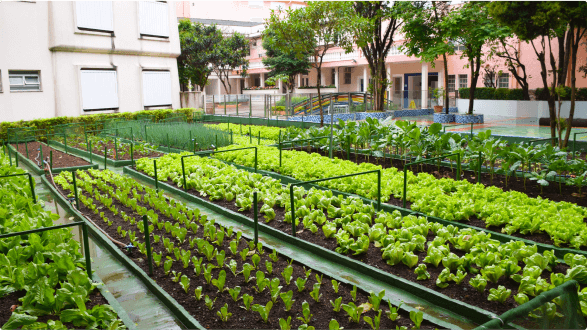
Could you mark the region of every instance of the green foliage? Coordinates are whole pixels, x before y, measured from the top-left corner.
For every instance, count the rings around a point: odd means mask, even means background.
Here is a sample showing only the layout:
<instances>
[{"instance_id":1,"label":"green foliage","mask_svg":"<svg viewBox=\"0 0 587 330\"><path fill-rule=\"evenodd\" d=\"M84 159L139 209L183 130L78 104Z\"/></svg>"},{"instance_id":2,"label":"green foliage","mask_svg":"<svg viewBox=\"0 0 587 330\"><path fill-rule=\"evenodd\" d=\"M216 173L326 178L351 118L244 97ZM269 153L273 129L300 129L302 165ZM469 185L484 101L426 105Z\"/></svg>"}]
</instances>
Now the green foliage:
<instances>
[{"instance_id":1,"label":"green foliage","mask_svg":"<svg viewBox=\"0 0 587 330\"><path fill-rule=\"evenodd\" d=\"M305 288L305 284L307 280L307 278L304 278L298 277L295 282L298 289L298 292L302 292Z\"/></svg>"},{"instance_id":2,"label":"green foliage","mask_svg":"<svg viewBox=\"0 0 587 330\"><path fill-rule=\"evenodd\" d=\"M503 286L500 285L497 289L493 288L494 289L490 289L490 293L488 297L489 302L490 301L496 301L501 303L504 304L507 299L511 294L511 290L507 289Z\"/></svg>"},{"instance_id":3,"label":"green foliage","mask_svg":"<svg viewBox=\"0 0 587 330\"><path fill-rule=\"evenodd\" d=\"M258 312L262 318L265 323L267 324L270 311L271 310L273 306L273 302L269 300L265 306L257 304L256 304L252 306L252 310Z\"/></svg>"},{"instance_id":4,"label":"green foliage","mask_svg":"<svg viewBox=\"0 0 587 330\"><path fill-rule=\"evenodd\" d=\"M320 284L319 283L315 283L313 286L313 290L310 292L310 296L317 302L319 302L320 298L323 295L319 293L320 288Z\"/></svg>"},{"instance_id":5,"label":"green foliage","mask_svg":"<svg viewBox=\"0 0 587 330\"><path fill-rule=\"evenodd\" d=\"M291 289L290 291L283 293L281 293L279 294L281 298L283 301L285 308L286 311L289 311L295 301L295 300L292 299L293 295L293 291Z\"/></svg>"},{"instance_id":6,"label":"green foliage","mask_svg":"<svg viewBox=\"0 0 587 330\"><path fill-rule=\"evenodd\" d=\"M239 286L237 286L234 288L229 289L229 293L235 302L239 300L239 298L238 297L241 291L241 287Z\"/></svg>"},{"instance_id":7,"label":"green foliage","mask_svg":"<svg viewBox=\"0 0 587 330\"><path fill-rule=\"evenodd\" d=\"M339 312L341 307L342 301L342 297L338 297L340 298L335 299L334 303L332 300L330 302L333 307L333 309L335 312Z\"/></svg>"},{"instance_id":8,"label":"green foliage","mask_svg":"<svg viewBox=\"0 0 587 330\"><path fill-rule=\"evenodd\" d=\"M522 89L508 89L502 88L480 87L476 87L474 99L495 100L524 100ZM470 94L470 88L459 88L459 98L464 99L468 99Z\"/></svg>"},{"instance_id":9,"label":"green foliage","mask_svg":"<svg viewBox=\"0 0 587 330\"><path fill-rule=\"evenodd\" d=\"M247 294L244 294L242 297L243 302L245 306L243 308L248 311L251 307L251 303L252 303L254 297Z\"/></svg>"},{"instance_id":10,"label":"green foliage","mask_svg":"<svg viewBox=\"0 0 587 330\"><path fill-rule=\"evenodd\" d=\"M309 304L306 300L302 304L302 311L303 317L299 317L297 318L306 324L309 324L313 315L313 314L310 313L310 309Z\"/></svg>"},{"instance_id":11,"label":"green foliage","mask_svg":"<svg viewBox=\"0 0 587 330\"><path fill-rule=\"evenodd\" d=\"M414 323L414 327L417 329L419 329L421 324L423 320L423 312L419 311L410 311L410 318Z\"/></svg>"},{"instance_id":12,"label":"green foliage","mask_svg":"<svg viewBox=\"0 0 587 330\"><path fill-rule=\"evenodd\" d=\"M226 302L225 305L218 311L217 312L218 317L220 318L222 322L227 322L228 320L232 315L233 314L228 312L228 306Z\"/></svg>"},{"instance_id":13,"label":"green foliage","mask_svg":"<svg viewBox=\"0 0 587 330\"><path fill-rule=\"evenodd\" d=\"M417 268L414 271L414 272L417 276L417 280L425 280L430 279L431 276L430 275L425 264L419 264Z\"/></svg>"},{"instance_id":14,"label":"green foliage","mask_svg":"<svg viewBox=\"0 0 587 330\"><path fill-rule=\"evenodd\" d=\"M359 323L360 321L361 315L363 311L363 307L359 306L356 306L353 302L349 302L348 304L343 304L342 307L347 313L349 317L349 318L352 322Z\"/></svg>"}]
</instances>

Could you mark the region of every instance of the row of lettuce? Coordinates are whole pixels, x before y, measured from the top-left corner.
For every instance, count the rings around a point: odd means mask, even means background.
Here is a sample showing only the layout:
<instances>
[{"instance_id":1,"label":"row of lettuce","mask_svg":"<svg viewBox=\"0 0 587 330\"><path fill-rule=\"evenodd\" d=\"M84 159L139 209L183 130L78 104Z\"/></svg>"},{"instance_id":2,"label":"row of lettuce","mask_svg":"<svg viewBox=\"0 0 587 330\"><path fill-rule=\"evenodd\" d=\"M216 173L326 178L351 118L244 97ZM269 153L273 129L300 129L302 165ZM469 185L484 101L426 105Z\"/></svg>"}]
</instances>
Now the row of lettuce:
<instances>
[{"instance_id":1,"label":"row of lettuce","mask_svg":"<svg viewBox=\"0 0 587 330\"><path fill-rule=\"evenodd\" d=\"M99 226L124 240L128 239L142 254L147 255L144 237L144 224L137 215L146 215L149 222L149 232L152 237L153 257L157 273L154 277L160 285L178 287L171 293L177 300L190 306L196 306L206 311L196 316L201 323L216 328L231 328L240 324L242 317L249 319L260 316L263 321L260 325L263 329L267 322L284 330L301 326L309 329L314 326L339 330L339 323L346 324L347 317L352 320L351 326L364 320L376 329L397 327L399 308L388 302L389 310L382 300L386 292L367 294L350 287L320 274L311 275L313 270L291 262L279 255L275 249L271 252L261 244L242 237L242 232L219 225L196 209L190 209L184 204L167 199L163 193L141 185L134 179L108 171L89 170L76 172L80 202ZM54 179L60 187L69 193L73 190L72 173L64 172ZM336 318L317 321L310 312L334 307ZM415 311L409 315L415 328L419 328L423 317L423 312ZM330 285L339 298L329 302L321 298L323 292L330 291ZM278 319L274 316L277 309L284 309L286 315ZM372 303L370 308L363 307L367 299ZM121 217L123 221L115 221Z\"/></svg>"},{"instance_id":2,"label":"row of lettuce","mask_svg":"<svg viewBox=\"0 0 587 330\"><path fill-rule=\"evenodd\" d=\"M79 328L97 328L120 329L126 328L117 317L116 313L109 304L97 305L87 310L86 305L97 286L86 274L84 259L80 252L80 246L69 229L58 229L8 238L0 239L0 299L12 299L16 296L22 296L14 306L11 316L0 328L5 329L46 329L66 329L65 323ZM52 226L59 216L44 210L41 202L34 204L26 175L0 178L0 234L5 234ZM22 174L24 170L9 165L9 158L0 154L0 175ZM46 322L38 322L38 317L48 316Z\"/></svg>"},{"instance_id":3,"label":"row of lettuce","mask_svg":"<svg viewBox=\"0 0 587 330\"><path fill-rule=\"evenodd\" d=\"M364 255L374 248L391 268L386 270L397 274L397 266L405 265L412 269L420 281L432 281L440 288L445 288L453 282L459 286L466 280L476 290L467 295L474 298L477 293L490 301L503 304L514 299L519 305L527 302L529 298L573 279L582 284L587 284L587 260L584 256L569 254L565 256L565 265L560 265L552 250L538 253L536 246L527 245L519 241L501 243L485 233L471 229L461 229L427 221L425 217L403 216L398 212L376 211L374 207L355 197L334 196L331 190L306 189L295 186L295 220L300 230L306 230L322 238L335 238L337 243L336 251L343 254ZM221 161L197 157L184 158L187 188L195 190L212 201L233 201L240 211L248 211L252 208L253 191L258 191L260 200L263 204L260 211L270 226L273 221L291 223L290 190L277 180L236 168ZM183 187L183 180L180 155L171 154L158 159L162 165L157 178L162 181L172 180L178 187ZM136 168L150 176L154 175L152 163L141 159ZM579 291L583 310L587 314L587 290ZM286 211L285 216L276 219L277 210ZM478 305L479 299L466 300ZM319 244L327 244L323 239L318 240ZM557 309L553 303L549 308ZM373 189L372 181L368 186Z\"/></svg>"}]
</instances>

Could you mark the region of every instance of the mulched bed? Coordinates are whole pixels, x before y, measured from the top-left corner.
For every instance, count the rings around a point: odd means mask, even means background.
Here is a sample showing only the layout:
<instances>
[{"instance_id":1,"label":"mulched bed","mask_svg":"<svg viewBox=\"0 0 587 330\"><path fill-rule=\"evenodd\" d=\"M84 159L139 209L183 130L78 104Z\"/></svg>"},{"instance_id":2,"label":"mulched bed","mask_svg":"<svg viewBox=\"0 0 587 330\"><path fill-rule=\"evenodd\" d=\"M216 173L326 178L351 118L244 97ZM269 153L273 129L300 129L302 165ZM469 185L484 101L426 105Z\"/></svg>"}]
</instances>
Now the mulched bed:
<instances>
[{"instance_id":1,"label":"mulched bed","mask_svg":"<svg viewBox=\"0 0 587 330\"><path fill-rule=\"evenodd\" d=\"M106 145L108 150L109 159L113 160L131 160L130 147L125 147L126 152L122 153L120 143L116 149L113 141L108 141ZM164 153L152 151L148 154L142 154L138 153L135 148L133 151L135 160L146 157L150 158L155 157L159 157L164 155ZM92 154L99 156L104 156L104 149L96 146L92 144ZM81 150L87 151L87 148L82 147L80 142L72 146ZM118 159L116 157L115 148L118 153Z\"/></svg>"},{"instance_id":2,"label":"mulched bed","mask_svg":"<svg viewBox=\"0 0 587 330\"><path fill-rule=\"evenodd\" d=\"M190 288L186 294L178 283L173 283L171 274L166 277L163 267L154 267L153 279L205 327L211 329L272 329L279 328L278 318L292 317L292 330L297 328L303 323L296 318L302 316L302 302L308 301L313 318L310 324L317 329L328 329L328 324L334 317L345 329L370 329L370 327L362 318L359 324L350 322L343 309L338 313L333 311L330 301L342 297L342 304L352 301L350 293L352 286L340 283L339 292L335 293L331 283L331 278L324 276L320 290L322 297L318 304L309 294L316 280L315 275L320 273L313 271L306 283L304 292L299 293L294 280L299 277L305 277L303 265L295 261L291 264L294 268L291 282L288 286L280 274L288 266L288 260L280 256L278 262L274 262L267 256L271 251L266 250L261 256L259 269L266 273L265 261L273 262L273 275L265 274L270 278L280 278L281 292L293 291L294 302L290 311L286 312L282 301L279 297L271 310L268 324L264 323L257 312L245 311L241 300L235 303L227 292L219 294L215 286L206 283L202 274L196 276L191 265L185 270L181 262L175 261L171 269L172 271L181 272L190 277ZM80 202L81 211L89 217L112 237L120 237L116 229L119 225L123 229L137 232L137 239L141 244L144 240L137 228L124 221L120 215L116 216L104 206L100 210L113 224L109 226ZM242 289L240 295L248 294L254 297L253 304L265 305L271 298L267 288L261 293L255 292L256 283L253 279L248 283L244 283L244 275L234 276L228 267L223 267L227 273L225 288L233 288L239 285ZM161 236L161 241L156 244L152 243L155 252L163 252L162 264L168 254L162 243L164 238L168 238L179 247L190 251L189 240L195 237L203 238L201 225L195 235L189 231L185 242L179 246L177 240L164 230L155 229L153 234ZM382 302L381 329L395 329L395 325L413 327L408 314L400 311L400 317L393 323L384 313L389 310L387 302ZM231 258L237 261L237 270L241 270L244 263L239 255L233 255L230 251L230 242L233 238L225 238L219 250L224 249L226 253L226 265ZM133 251L128 256L148 274L148 265L145 261L146 257L137 251ZM221 322L216 313L227 302L229 311L232 315L227 322ZM113 198L113 206L140 221L140 216ZM212 299L217 298L212 311L208 310L204 302L204 295L209 295ZM358 290L356 304L368 302L368 294ZM175 223L173 219L168 217L153 209L158 215L159 221ZM202 285L202 299L198 302L194 296L194 289ZM238 247L238 252L249 246L242 237ZM434 324L425 321L421 324L423 329L435 328ZM212 278L218 278L219 268L212 271ZM373 310L362 315L372 317L376 315ZM151 209L147 204L139 203L137 204ZM252 264L249 256L246 262ZM208 262L205 257L202 265ZM193 257L195 250L191 248ZM209 263L216 264L215 260ZM255 270L250 275L254 276Z\"/></svg>"},{"instance_id":3,"label":"mulched bed","mask_svg":"<svg viewBox=\"0 0 587 330\"><path fill-rule=\"evenodd\" d=\"M48 159L50 155L50 151L53 151L53 168L77 167L78 166L90 165L92 164L83 159L73 155L60 151L41 143L37 141L32 142L28 142L28 159L32 161L37 164L35 158L39 156L39 146L42 146L42 153L44 158ZM26 153L27 143L21 143L17 144L12 144L12 146L16 148L23 157L26 157ZM37 163L41 163L40 158Z\"/></svg>"},{"instance_id":4,"label":"mulched bed","mask_svg":"<svg viewBox=\"0 0 587 330\"><path fill-rule=\"evenodd\" d=\"M22 303L17 299L24 297L26 293L25 289L20 291L14 292L5 296L0 299L0 326L4 325L9 319L12 314L12 308L15 308ZM94 306L108 304L106 299L97 288L89 296L90 300L86 302L86 308L89 310L93 308ZM38 317L37 322L42 322L46 323L50 320L59 320L59 316L55 315L46 315ZM75 329L76 327L71 323L63 323L69 329ZM76 306L71 308L77 308Z\"/></svg>"},{"instance_id":5,"label":"mulched bed","mask_svg":"<svg viewBox=\"0 0 587 330\"><path fill-rule=\"evenodd\" d=\"M539 196L543 198L558 202L563 201L572 203L582 206L587 207L587 198L583 197L578 197L578 188L574 186L568 186L563 183L560 191L558 182L550 182L549 186L542 187L537 183L526 178L525 188L524 185L524 179L520 177L509 176L507 179L507 187L505 184L505 175L499 174L493 174L493 181L490 174L482 172L481 179L481 183L486 186L492 186L497 187L505 191L516 191L524 193L531 197L535 198ZM365 155L351 153L349 160L358 164L365 163L380 165L384 168L394 167L403 170L404 162L397 159L369 157ZM449 167L440 166L440 170L436 165L424 164L410 166L409 170L415 174L423 172L434 175L438 179L445 178L456 179L456 166L452 171ZM461 178L472 183L478 183L478 172L467 170L462 165ZM324 156L328 156L328 151L321 150L318 148L309 148L305 147L302 151L300 147L295 150L311 153L317 153ZM332 156L347 160L346 152L342 152L336 151ZM586 188L583 193L587 192Z\"/></svg>"},{"instance_id":6,"label":"mulched bed","mask_svg":"<svg viewBox=\"0 0 587 330\"><path fill-rule=\"evenodd\" d=\"M427 264L431 279L422 281L416 281L417 276L412 269L403 264L389 266L382 258L382 250L372 245L366 254L355 256L347 253L347 256L364 263L439 292L447 296L484 309L499 315L513 308L518 306L513 297L518 291L519 284L510 278L501 277L497 284L488 282L484 294L478 293L473 287L468 284L469 279L475 275L469 273L459 286L453 282L446 288L442 289L435 285L436 279L444 267L440 264L438 268ZM326 238L321 229L315 234L306 229L300 223L296 233L297 237L304 240L334 251L337 246L336 238ZM291 223L284 223L285 209L280 207L276 204L273 208L276 214L275 220L265 224L288 234L292 233ZM513 291L504 305L497 302L488 301L487 296L490 288L497 288L500 284ZM253 209L240 213L234 201L210 201L225 208L242 214L250 218L254 216ZM567 264L558 264L553 271L565 273L568 268ZM209 197L204 197L197 190L191 189L187 192L210 202ZM419 263L423 263L426 253L413 251L418 257ZM452 248L452 252L462 257L465 253ZM431 231L427 237L428 242L433 240L435 236ZM542 275L543 278L550 278L550 272L545 270ZM173 181L169 180L165 183L178 188ZM259 211L259 221L263 221L263 217ZM264 202L260 202L257 208L261 209ZM521 260L519 264L523 268Z\"/></svg>"}]
</instances>

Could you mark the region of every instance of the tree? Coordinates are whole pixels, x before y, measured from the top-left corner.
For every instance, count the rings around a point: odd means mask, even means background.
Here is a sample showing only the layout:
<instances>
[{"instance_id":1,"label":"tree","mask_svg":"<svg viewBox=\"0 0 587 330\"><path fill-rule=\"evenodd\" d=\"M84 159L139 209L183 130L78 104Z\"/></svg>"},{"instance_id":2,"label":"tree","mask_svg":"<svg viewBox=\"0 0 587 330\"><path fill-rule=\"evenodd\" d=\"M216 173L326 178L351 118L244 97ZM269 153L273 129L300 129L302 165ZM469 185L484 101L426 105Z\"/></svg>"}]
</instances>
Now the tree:
<instances>
[{"instance_id":1,"label":"tree","mask_svg":"<svg viewBox=\"0 0 587 330\"><path fill-rule=\"evenodd\" d=\"M561 96L556 93L565 85L570 60L572 69L571 80L575 77L576 65L576 51L585 33L586 15L586 4L582 2L575 3L571 2L493 2L488 5L492 16L500 23L510 28L518 38L531 44L541 66L541 78L544 88L544 96L548 101L551 130L551 137L556 138L558 130L559 146L564 148L568 143L574 112L574 95L572 91L571 111L567 120L560 117L560 106L558 116L555 107L555 99ZM556 39L559 44L556 50L552 45L552 41ZM562 132L566 128L564 141L562 137ZM550 69L547 68L547 52Z\"/></svg>"},{"instance_id":2,"label":"tree","mask_svg":"<svg viewBox=\"0 0 587 330\"><path fill-rule=\"evenodd\" d=\"M220 30L214 25L208 26L198 23L193 23L188 19L184 19L179 22L179 33L181 49L181 55L177 58L180 83L185 86L190 84L201 87L202 91L208 83L208 77L212 71L210 64L215 61L216 54L215 49L221 42L223 38Z\"/></svg>"},{"instance_id":3,"label":"tree","mask_svg":"<svg viewBox=\"0 0 587 330\"><path fill-rule=\"evenodd\" d=\"M444 20L440 22L441 27L447 34L447 38L465 47L460 58L468 58L471 77L468 114L473 114L474 97L480 69L482 61L483 47L488 41L493 40L502 28L496 25L493 20L489 17L487 8L485 4L480 2L467 2L458 9L451 11Z\"/></svg>"},{"instance_id":4,"label":"tree","mask_svg":"<svg viewBox=\"0 0 587 330\"><path fill-rule=\"evenodd\" d=\"M355 1L351 7L347 5L346 11L347 17L345 21L348 25L348 30L352 32L354 41L361 49L368 62L372 79L372 85L369 89L373 92L374 109L383 110L385 102L384 101L386 91L389 85L385 64L386 59L394 41L394 37L401 25L400 14L398 9L405 7L399 2L365 1ZM352 51L352 47L349 47L348 51Z\"/></svg>"},{"instance_id":5,"label":"tree","mask_svg":"<svg viewBox=\"0 0 587 330\"><path fill-rule=\"evenodd\" d=\"M343 2L317 1L309 1L307 7L273 11L266 21L266 27L275 33L275 47L283 52L291 52L299 59L307 56L308 50L312 51L313 64L317 71L318 77L322 77L322 64L324 56L330 48L339 46L348 50L352 48L350 37L345 29L346 24L344 19L348 5ZM321 100L320 80L317 85L320 113L320 124L323 125L324 121L323 107Z\"/></svg>"},{"instance_id":6,"label":"tree","mask_svg":"<svg viewBox=\"0 0 587 330\"><path fill-rule=\"evenodd\" d=\"M246 76L246 72L249 62L246 58L249 54L249 42L242 33L234 32L231 36L223 38L221 42L217 46L214 51L215 55L212 64L212 70L217 74L227 94L231 94L232 91L229 77L234 70L240 69L242 77Z\"/></svg>"},{"instance_id":7,"label":"tree","mask_svg":"<svg viewBox=\"0 0 587 330\"><path fill-rule=\"evenodd\" d=\"M454 45L449 42L448 32L442 22L446 19L451 11L450 3L443 1L432 1L431 3L425 2L402 2L402 17L404 23L402 30L405 40L401 47L408 56L418 56L424 62L430 63L433 68L435 67L435 61L442 55L444 70L444 81L448 84L448 68L447 55L454 54ZM445 113L449 114L449 94L445 92Z\"/></svg>"},{"instance_id":8,"label":"tree","mask_svg":"<svg viewBox=\"0 0 587 330\"><path fill-rule=\"evenodd\" d=\"M515 36L509 28L507 29L501 29L502 32L490 45L491 50L488 57L490 58L494 55L504 60L509 71L521 87L524 100L530 100L528 77L526 70L526 66L522 63L519 48L521 41L515 38Z\"/></svg>"},{"instance_id":9,"label":"tree","mask_svg":"<svg viewBox=\"0 0 587 330\"><path fill-rule=\"evenodd\" d=\"M262 45L266 52L266 56L263 60L263 64L268 67L270 71L268 75L270 78L276 76L283 75L287 77L284 82L288 90L292 92L295 85L295 79L298 74L307 74L312 65L309 60L309 59L313 52L309 51L302 57L297 57L295 53L289 49L283 50L275 46L276 44L276 39L275 34L270 28L263 31L263 38ZM283 80L278 78L277 78L277 80Z\"/></svg>"}]
</instances>

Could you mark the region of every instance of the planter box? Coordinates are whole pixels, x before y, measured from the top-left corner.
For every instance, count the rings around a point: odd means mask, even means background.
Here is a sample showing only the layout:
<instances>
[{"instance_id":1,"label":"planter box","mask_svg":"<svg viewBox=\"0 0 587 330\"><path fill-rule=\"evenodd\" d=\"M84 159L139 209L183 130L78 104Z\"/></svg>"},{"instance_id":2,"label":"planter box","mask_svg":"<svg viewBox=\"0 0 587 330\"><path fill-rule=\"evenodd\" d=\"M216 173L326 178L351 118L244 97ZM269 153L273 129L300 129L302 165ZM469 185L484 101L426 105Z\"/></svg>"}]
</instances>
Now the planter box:
<instances>
[{"instance_id":1,"label":"planter box","mask_svg":"<svg viewBox=\"0 0 587 330\"><path fill-rule=\"evenodd\" d=\"M534 118L549 117L548 105L547 101L527 101L505 100L474 100L474 107L476 114L495 115L507 117L529 117ZM577 101L574 118L587 118L587 101ZM465 113L468 111L469 99L457 99L457 105L460 113ZM570 101L562 101L561 116L568 117L570 109Z\"/></svg>"},{"instance_id":2,"label":"planter box","mask_svg":"<svg viewBox=\"0 0 587 330\"><path fill-rule=\"evenodd\" d=\"M475 115L476 114L471 115L461 114L456 114L455 117L455 122L459 124L480 123L484 123L484 116L483 114L479 114Z\"/></svg>"},{"instance_id":3,"label":"planter box","mask_svg":"<svg viewBox=\"0 0 587 330\"><path fill-rule=\"evenodd\" d=\"M455 114L434 113L433 117L434 119L434 123L441 123L445 124L446 123L450 123L455 122Z\"/></svg>"}]
</instances>

